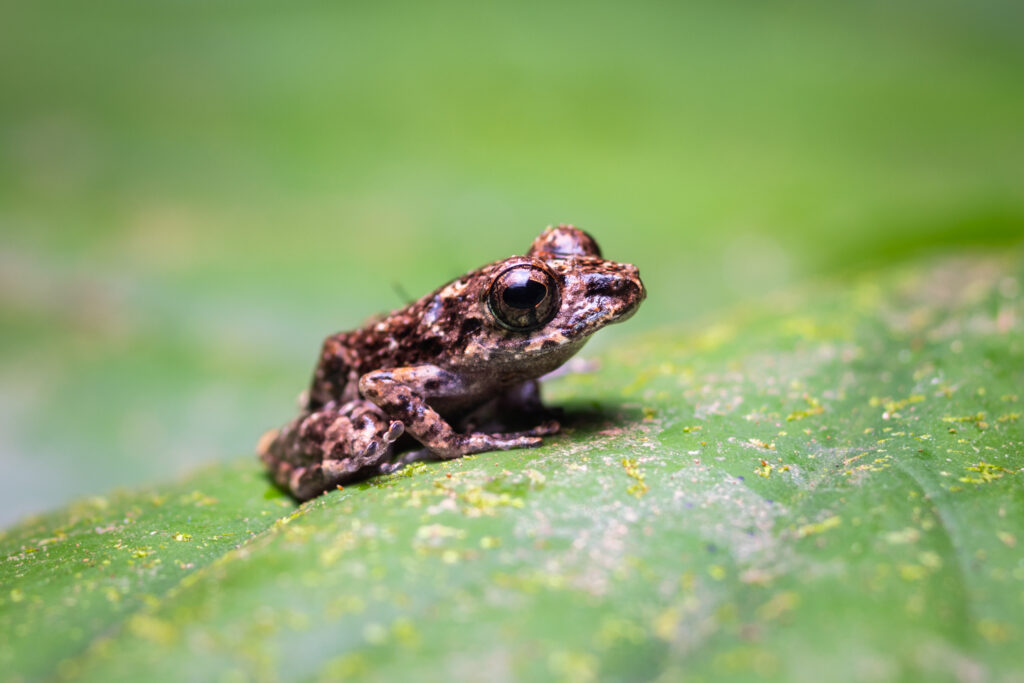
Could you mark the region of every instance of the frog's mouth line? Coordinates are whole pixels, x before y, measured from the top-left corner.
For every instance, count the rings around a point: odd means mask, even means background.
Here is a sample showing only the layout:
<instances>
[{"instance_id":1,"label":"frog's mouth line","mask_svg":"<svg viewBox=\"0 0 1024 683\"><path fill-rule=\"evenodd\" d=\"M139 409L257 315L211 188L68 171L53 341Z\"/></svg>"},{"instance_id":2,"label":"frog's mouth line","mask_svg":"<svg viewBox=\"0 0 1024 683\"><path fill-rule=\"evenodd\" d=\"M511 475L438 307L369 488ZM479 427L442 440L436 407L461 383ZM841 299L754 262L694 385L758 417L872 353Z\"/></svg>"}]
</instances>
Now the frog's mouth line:
<instances>
[{"instance_id":1,"label":"frog's mouth line","mask_svg":"<svg viewBox=\"0 0 1024 683\"><path fill-rule=\"evenodd\" d=\"M627 308L621 311L605 308L598 308L590 312L571 326L571 336L575 336L582 332L589 330L593 332L609 324L617 324L626 321L635 314L642 299L638 299Z\"/></svg>"},{"instance_id":2,"label":"frog's mouth line","mask_svg":"<svg viewBox=\"0 0 1024 683\"><path fill-rule=\"evenodd\" d=\"M638 301L628 309L626 312L619 316L615 319L608 322L608 324L616 324L624 322L634 316L639 308L640 301Z\"/></svg>"}]
</instances>

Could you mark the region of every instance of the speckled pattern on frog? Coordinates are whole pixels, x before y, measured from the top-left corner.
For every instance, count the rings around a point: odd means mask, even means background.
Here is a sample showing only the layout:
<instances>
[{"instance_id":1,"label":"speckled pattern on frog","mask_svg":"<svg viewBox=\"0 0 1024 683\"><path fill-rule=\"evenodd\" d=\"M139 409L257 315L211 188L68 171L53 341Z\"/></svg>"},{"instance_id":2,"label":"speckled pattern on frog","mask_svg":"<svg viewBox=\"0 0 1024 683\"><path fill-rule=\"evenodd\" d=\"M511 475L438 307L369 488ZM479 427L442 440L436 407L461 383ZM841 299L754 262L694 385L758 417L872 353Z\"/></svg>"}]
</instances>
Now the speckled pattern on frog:
<instances>
[{"instance_id":1,"label":"speckled pattern on frog","mask_svg":"<svg viewBox=\"0 0 1024 683\"><path fill-rule=\"evenodd\" d=\"M302 501L344 483L393 468L395 454L418 442L437 458L447 459L484 451L536 446L560 428L540 403L537 379L566 362L598 328L630 318L646 295L636 266L604 260L595 239L580 229L566 225L546 228L525 254L490 263L447 284L432 293L357 330L335 334L326 338L299 416L280 429L269 432L260 440L259 453L276 483ZM513 432L475 431L482 426L532 422L534 428Z\"/></svg>"}]
</instances>

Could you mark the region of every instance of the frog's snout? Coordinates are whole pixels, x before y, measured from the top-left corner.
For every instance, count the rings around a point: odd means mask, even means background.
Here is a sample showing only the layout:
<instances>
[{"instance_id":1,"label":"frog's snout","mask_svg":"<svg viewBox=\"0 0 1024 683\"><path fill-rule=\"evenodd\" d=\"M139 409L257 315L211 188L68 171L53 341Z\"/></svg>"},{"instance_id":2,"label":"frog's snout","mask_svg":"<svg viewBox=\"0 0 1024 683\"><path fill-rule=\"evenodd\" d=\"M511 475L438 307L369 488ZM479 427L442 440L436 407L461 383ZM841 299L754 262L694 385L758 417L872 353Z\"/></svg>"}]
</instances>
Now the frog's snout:
<instances>
[{"instance_id":1,"label":"frog's snout","mask_svg":"<svg viewBox=\"0 0 1024 683\"><path fill-rule=\"evenodd\" d=\"M646 298L646 290L640 277L638 268L631 264L613 264L600 272L588 273L584 278L587 298L602 300L602 307L612 314L607 322L622 322L633 315L641 302Z\"/></svg>"},{"instance_id":2,"label":"frog's snout","mask_svg":"<svg viewBox=\"0 0 1024 683\"><path fill-rule=\"evenodd\" d=\"M623 289L622 295L626 303L624 311L615 322L622 322L630 318L636 311L641 303L646 297L646 289L640 277L638 267L628 264L628 268L623 276L624 284L619 286Z\"/></svg>"}]
</instances>

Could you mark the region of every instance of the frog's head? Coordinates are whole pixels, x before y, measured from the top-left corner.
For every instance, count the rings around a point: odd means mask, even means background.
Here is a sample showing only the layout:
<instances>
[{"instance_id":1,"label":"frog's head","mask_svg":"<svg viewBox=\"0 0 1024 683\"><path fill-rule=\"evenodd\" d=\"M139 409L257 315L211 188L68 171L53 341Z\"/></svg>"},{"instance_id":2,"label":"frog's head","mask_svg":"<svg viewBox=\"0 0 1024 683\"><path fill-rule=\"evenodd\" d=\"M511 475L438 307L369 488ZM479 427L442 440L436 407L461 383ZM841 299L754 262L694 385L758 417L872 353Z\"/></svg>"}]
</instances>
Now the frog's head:
<instances>
[{"instance_id":1,"label":"frog's head","mask_svg":"<svg viewBox=\"0 0 1024 683\"><path fill-rule=\"evenodd\" d=\"M492 359L504 358L511 361L528 357L560 362L579 349L589 336L606 325L626 320L633 315L647 294L635 266L603 259L596 241L583 231L569 225L547 228L535 241L525 256L505 259L480 272L483 277L479 287L480 307L487 319L486 332L477 339L487 350Z\"/></svg>"},{"instance_id":2,"label":"frog's head","mask_svg":"<svg viewBox=\"0 0 1024 683\"><path fill-rule=\"evenodd\" d=\"M569 224L548 228L536 238L526 256L538 260L556 275L560 304L551 321L559 331L571 340L586 338L605 325L624 321L633 315L647 294L636 266L603 259L599 245L588 233Z\"/></svg>"}]
</instances>

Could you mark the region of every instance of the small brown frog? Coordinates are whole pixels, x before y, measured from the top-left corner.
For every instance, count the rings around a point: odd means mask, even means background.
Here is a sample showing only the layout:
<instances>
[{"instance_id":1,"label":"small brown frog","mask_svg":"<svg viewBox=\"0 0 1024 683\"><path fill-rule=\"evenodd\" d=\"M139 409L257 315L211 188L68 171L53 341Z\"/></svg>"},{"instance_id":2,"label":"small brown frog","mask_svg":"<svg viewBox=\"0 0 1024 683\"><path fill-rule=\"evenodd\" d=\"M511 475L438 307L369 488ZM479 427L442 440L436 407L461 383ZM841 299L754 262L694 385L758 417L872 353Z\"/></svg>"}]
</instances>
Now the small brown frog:
<instances>
[{"instance_id":1,"label":"small brown frog","mask_svg":"<svg viewBox=\"0 0 1024 683\"><path fill-rule=\"evenodd\" d=\"M595 239L573 226L547 227L524 255L497 261L467 274L415 302L355 330L326 338L300 415L286 426L263 435L258 451L275 482L301 502L339 485L399 466L391 458L406 445L415 446L414 439L438 459L451 459L474 453L541 445L542 436L557 433L559 425L541 405L537 379L564 364L598 328L628 319L647 295L635 266L604 260ZM510 424L534 424L530 429L501 433L478 431L481 425L497 423L502 430Z\"/></svg>"}]
</instances>

